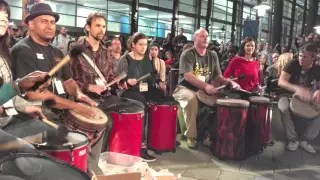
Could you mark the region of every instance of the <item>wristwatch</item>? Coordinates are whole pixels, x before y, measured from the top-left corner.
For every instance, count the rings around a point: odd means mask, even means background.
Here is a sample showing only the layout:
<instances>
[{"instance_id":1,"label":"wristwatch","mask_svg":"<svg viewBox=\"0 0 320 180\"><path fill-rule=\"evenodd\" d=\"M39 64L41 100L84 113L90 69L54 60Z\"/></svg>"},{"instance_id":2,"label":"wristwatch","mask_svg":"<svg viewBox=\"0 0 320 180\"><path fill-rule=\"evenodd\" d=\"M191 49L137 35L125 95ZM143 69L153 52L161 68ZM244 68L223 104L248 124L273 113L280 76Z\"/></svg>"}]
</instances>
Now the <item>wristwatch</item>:
<instances>
[{"instance_id":1,"label":"wristwatch","mask_svg":"<svg viewBox=\"0 0 320 180\"><path fill-rule=\"evenodd\" d=\"M13 84L16 91L16 94L21 96L25 96L26 94L23 89L19 86L19 80L21 79L17 79Z\"/></svg>"}]
</instances>

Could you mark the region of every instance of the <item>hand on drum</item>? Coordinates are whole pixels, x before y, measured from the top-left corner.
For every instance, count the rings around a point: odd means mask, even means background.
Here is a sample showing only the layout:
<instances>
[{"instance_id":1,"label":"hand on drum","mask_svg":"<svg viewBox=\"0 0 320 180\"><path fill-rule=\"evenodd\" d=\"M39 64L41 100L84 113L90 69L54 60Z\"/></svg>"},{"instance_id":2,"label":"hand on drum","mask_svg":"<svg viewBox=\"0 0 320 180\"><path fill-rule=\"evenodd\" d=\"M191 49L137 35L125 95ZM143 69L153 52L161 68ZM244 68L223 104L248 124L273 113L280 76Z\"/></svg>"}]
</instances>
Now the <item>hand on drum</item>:
<instances>
[{"instance_id":1,"label":"hand on drum","mask_svg":"<svg viewBox=\"0 0 320 180\"><path fill-rule=\"evenodd\" d=\"M90 98L82 93L79 93L77 97L77 100L88 104L92 106L98 106L98 104Z\"/></svg>"},{"instance_id":2,"label":"hand on drum","mask_svg":"<svg viewBox=\"0 0 320 180\"><path fill-rule=\"evenodd\" d=\"M320 104L320 90L317 90L313 95L313 100L318 104Z\"/></svg>"},{"instance_id":3,"label":"hand on drum","mask_svg":"<svg viewBox=\"0 0 320 180\"><path fill-rule=\"evenodd\" d=\"M135 86L137 84L137 80L135 79L128 79L127 82L130 86Z\"/></svg>"},{"instance_id":4,"label":"hand on drum","mask_svg":"<svg viewBox=\"0 0 320 180\"><path fill-rule=\"evenodd\" d=\"M97 93L95 94L102 95L100 94L106 90L105 86L97 85L90 84L88 87L88 91L92 93Z\"/></svg>"},{"instance_id":5,"label":"hand on drum","mask_svg":"<svg viewBox=\"0 0 320 180\"><path fill-rule=\"evenodd\" d=\"M80 103L77 103L77 104L72 110L87 118L94 118L96 114L95 113L95 112L91 110L91 109Z\"/></svg>"},{"instance_id":6,"label":"hand on drum","mask_svg":"<svg viewBox=\"0 0 320 180\"><path fill-rule=\"evenodd\" d=\"M235 90L239 90L240 89L240 85L237 83L233 81L230 81L231 88Z\"/></svg>"},{"instance_id":7,"label":"hand on drum","mask_svg":"<svg viewBox=\"0 0 320 180\"><path fill-rule=\"evenodd\" d=\"M309 102L312 100L312 95L310 89L302 87L299 87L296 91L295 93L302 101Z\"/></svg>"},{"instance_id":8,"label":"hand on drum","mask_svg":"<svg viewBox=\"0 0 320 180\"><path fill-rule=\"evenodd\" d=\"M217 93L217 91L214 86L210 84L206 84L205 88L205 92L209 95L213 95Z\"/></svg>"}]
</instances>

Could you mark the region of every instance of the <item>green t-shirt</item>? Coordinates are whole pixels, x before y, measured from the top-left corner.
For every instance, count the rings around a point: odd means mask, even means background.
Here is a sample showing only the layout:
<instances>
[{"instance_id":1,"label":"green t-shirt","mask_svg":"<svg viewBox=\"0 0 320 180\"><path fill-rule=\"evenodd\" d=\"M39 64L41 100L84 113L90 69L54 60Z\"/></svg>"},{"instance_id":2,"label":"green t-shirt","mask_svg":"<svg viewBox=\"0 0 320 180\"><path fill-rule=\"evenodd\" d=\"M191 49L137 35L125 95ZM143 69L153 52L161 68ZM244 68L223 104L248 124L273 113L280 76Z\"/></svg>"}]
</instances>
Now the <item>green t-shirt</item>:
<instances>
[{"instance_id":1,"label":"green t-shirt","mask_svg":"<svg viewBox=\"0 0 320 180\"><path fill-rule=\"evenodd\" d=\"M195 48L190 48L192 49L187 50L182 53L180 58L179 75L179 79L178 83L181 85L185 86L194 90L198 89L192 85L185 80L184 77L184 73L191 72L199 72L202 68L202 72L201 75L206 77L205 78L205 82L208 82L213 79L221 75L222 75L217 54L215 52L207 50L205 55L204 56L200 56L196 50Z\"/></svg>"}]
</instances>

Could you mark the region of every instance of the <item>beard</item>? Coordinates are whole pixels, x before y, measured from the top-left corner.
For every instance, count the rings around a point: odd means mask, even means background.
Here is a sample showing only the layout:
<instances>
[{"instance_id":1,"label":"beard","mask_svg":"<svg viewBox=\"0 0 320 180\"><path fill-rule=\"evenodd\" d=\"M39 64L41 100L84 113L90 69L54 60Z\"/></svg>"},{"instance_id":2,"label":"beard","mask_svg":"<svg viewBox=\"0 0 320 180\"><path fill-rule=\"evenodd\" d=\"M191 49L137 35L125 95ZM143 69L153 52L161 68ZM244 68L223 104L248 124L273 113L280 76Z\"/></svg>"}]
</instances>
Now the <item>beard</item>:
<instances>
[{"instance_id":1,"label":"beard","mask_svg":"<svg viewBox=\"0 0 320 180\"><path fill-rule=\"evenodd\" d=\"M102 41L104 37L104 34L102 33L98 33L95 35L91 34L92 37L97 41Z\"/></svg>"}]
</instances>

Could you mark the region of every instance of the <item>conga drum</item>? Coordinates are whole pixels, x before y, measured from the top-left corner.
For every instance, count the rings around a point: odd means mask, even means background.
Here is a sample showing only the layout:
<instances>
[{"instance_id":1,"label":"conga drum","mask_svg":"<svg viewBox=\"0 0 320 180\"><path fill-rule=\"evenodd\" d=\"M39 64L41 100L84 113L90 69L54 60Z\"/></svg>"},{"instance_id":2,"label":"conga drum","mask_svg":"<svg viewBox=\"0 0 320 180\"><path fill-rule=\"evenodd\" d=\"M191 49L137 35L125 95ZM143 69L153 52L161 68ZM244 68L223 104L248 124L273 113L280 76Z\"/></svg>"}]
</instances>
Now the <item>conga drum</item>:
<instances>
[{"instance_id":1,"label":"conga drum","mask_svg":"<svg viewBox=\"0 0 320 180\"><path fill-rule=\"evenodd\" d=\"M179 69L171 68L169 71L168 80L169 90L169 94L167 95L171 96L174 92L178 83L179 73Z\"/></svg>"},{"instance_id":2,"label":"conga drum","mask_svg":"<svg viewBox=\"0 0 320 180\"><path fill-rule=\"evenodd\" d=\"M118 104L120 105L115 104L114 106L109 107L109 112L113 119L113 126L109 140L109 151L119 153L126 154L134 156L140 156L141 152L141 146L143 138L143 132L144 108L132 102L128 101L128 104Z\"/></svg>"},{"instance_id":3,"label":"conga drum","mask_svg":"<svg viewBox=\"0 0 320 180\"><path fill-rule=\"evenodd\" d=\"M155 151L156 153L167 152L171 152L169 151L175 152L176 148L177 123L178 107L179 103L172 98L173 97L168 97L160 101L154 102L150 102L149 104L148 128L147 145L148 149Z\"/></svg>"},{"instance_id":4,"label":"conga drum","mask_svg":"<svg viewBox=\"0 0 320 180\"><path fill-rule=\"evenodd\" d=\"M245 158L245 134L246 130L247 114L249 106L249 102L244 100L234 99L218 99L216 105L217 103L217 117L218 121L217 132L217 139L214 147L210 147L214 155L221 159L226 159L241 160Z\"/></svg>"},{"instance_id":5,"label":"conga drum","mask_svg":"<svg viewBox=\"0 0 320 180\"><path fill-rule=\"evenodd\" d=\"M270 116L271 106L270 108L271 103L270 99L265 97L255 96L253 96L249 98L250 104L248 114L246 130L246 146L248 155L258 153L263 151L265 144L267 144L270 140L270 135L271 123Z\"/></svg>"},{"instance_id":6,"label":"conga drum","mask_svg":"<svg viewBox=\"0 0 320 180\"><path fill-rule=\"evenodd\" d=\"M89 119L73 111L69 111L67 117L64 121L64 122L71 131L77 131L82 132L88 135L90 141L90 145L92 146L96 144L96 143L102 136L107 127L108 119L108 118L104 112L98 108L94 107L90 107L86 105L87 106L93 110L96 114L97 115L93 118Z\"/></svg>"},{"instance_id":7,"label":"conga drum","mask_svg":"<svg viewBox=\"0 0 320 180\"><path fill-rule=\"evenodd\" d=\"M320 105L310 102L305 102L300 99L299 98L297 95L293 95L293 96L290 102L290 109L295 118L298 118L306 120L312 120L318 116L319 116L320 112Z\"/></svg>"},{"instance_id":8,"label":"conga drum","mask_svg":"<svg viewBox=\"0 0 320 180\"><path fill-rule=\"evenodd\" d=\"M1 171L0 179L2 180L1 176L12 177L16 177L17 180L21 178L27 180L90 180L90 177L86 173L75 167L65 162L40 154L32 154L22 153L20 154L13 154L5 157L0 160L0 173Z\"/></svg>"}]
</instances>

